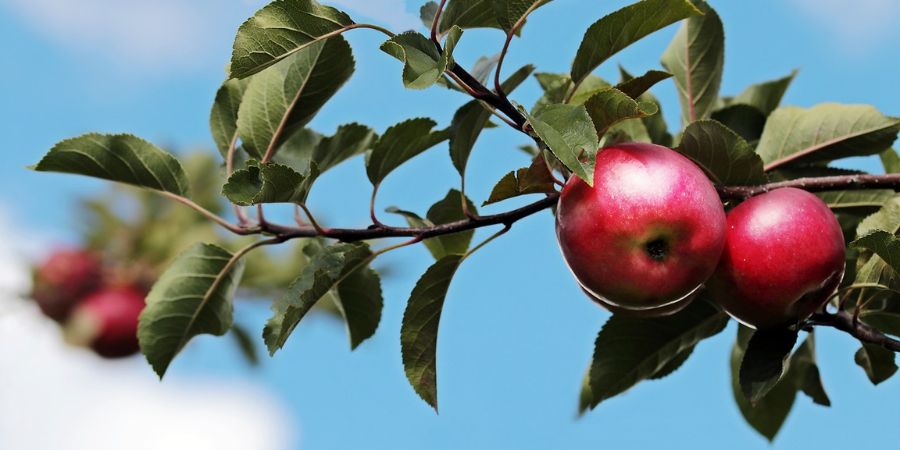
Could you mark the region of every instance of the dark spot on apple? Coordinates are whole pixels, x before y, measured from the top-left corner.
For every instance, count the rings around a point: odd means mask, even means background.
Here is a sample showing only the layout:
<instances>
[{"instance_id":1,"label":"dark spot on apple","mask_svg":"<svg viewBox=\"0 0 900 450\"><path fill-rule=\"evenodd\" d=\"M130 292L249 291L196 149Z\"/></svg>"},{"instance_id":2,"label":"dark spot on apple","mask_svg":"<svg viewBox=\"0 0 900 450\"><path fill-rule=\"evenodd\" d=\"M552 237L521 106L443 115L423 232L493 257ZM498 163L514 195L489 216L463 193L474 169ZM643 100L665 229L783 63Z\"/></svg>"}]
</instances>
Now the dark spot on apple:
<instances>
[{"instance_id":1,"label":"dark spot on apple","mask_svg":"<svg viewBox=\"0 0 900 450\"><path fill-rule=\"evenodd\" d=\"M644 247L646 252L650 258L656 261L662 261L666 259L669 249L668 243L665 239L661 238L657 238L647 242Z\"/></svg>"}]
</instances>

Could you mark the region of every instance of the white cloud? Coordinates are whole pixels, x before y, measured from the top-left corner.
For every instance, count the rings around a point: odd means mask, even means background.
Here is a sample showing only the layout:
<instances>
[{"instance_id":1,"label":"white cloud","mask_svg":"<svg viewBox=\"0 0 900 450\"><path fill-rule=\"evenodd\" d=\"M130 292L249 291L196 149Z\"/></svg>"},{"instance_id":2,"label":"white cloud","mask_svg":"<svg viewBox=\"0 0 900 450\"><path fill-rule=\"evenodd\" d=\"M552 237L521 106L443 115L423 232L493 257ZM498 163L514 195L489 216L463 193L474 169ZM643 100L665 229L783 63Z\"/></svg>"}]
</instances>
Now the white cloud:
<instances>
[{"instance_id":1,"label":"white cloud","mask_svg":"<svg viewBox=\"0 0 900 450\"><path fill-rule=\"evenodd\" d=\"M793 0L791 1L810 17L821 24L835 40L834 44L843 50L857 52L866 52L877 48L887 40L898 35L896 24L900 19L900 1L896 0Z\"/></svg>"},{"instance_id":2,"label":"white cloud","mask_svg":"<svg viewBox=\"0 0 900 450\"><path fill-rule=\"evenodd\" d=\"M0 448L22 450L66 449L71 450L155 450L160 449L183 450L241 449L284 450L291 448L295 440L294 426L275 396L262 388L246 382L203 379L169 379L161 383L139 358L114 361L104 360L85 350L73 348L64 343L58 326L42 317L34 304L20 299L17 294L28 288L28 268L17 242L28 241L5 221L0 219L0 340L0 418Z\"/></svg>"},{"instance_id":3,"label":"white cloud","mask_svg":"<svg viewBox=\"0 0 900 450\"><path fill-rule=\"evenodd\" d=\"M63 46L82 52L101 55L115 67L169 72L173 69L193 68L209 62L208 54L220 44L214 39L220 38L219 34L222 6L217 2L206 0L193 0L189 2L174 0L0 0L0 3L31 27Z\"/></svg>"}]
</instances>

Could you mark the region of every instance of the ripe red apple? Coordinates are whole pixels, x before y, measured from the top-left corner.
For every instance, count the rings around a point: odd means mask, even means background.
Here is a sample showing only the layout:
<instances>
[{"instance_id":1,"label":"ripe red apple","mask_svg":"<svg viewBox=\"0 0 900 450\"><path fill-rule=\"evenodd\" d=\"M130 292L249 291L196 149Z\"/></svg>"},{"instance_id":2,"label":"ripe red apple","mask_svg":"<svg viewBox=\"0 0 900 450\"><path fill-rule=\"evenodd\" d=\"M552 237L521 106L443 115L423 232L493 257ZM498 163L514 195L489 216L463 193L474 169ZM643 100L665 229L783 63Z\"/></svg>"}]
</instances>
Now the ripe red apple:
<instances>
[{"instance_id":1,"label":"ripe red apple","mask_svg":"<svg viewBox=\"0 0 900 450\"><path fill-rule=\"evenodd\" d=\"M593 301L606 310L615 315L619 315L634 318L652 318L669 316L679 312L689 305L696 295L696 292L683 299L671 304L655 308L645 309L628 309L613 305L595 296L582 287L583 292Z\"/></svg>"},{"instance_id":2,"label":"ripe red apple","mask_svg":"<svg viewBox=\"0 0 900 450\"><path fill-rule=\"evenodd\" d=\"M805 319L823 305L839 286L843 276L845 264L845 243L839 222L824 202L811 193L796 188L781 188L746 200L728 213L726 246L718 268L707 284L715 300L731 315L741 322L756 328L768 328L789 325Z\"/></svg>"},{"instance_id":3,"label":"ripe red apple","mask_svg":"<svg viewBox=\"0 0 900 450\"><path fill-rule=\"evenodd\" d=\"M137 288L125 286L105 288L85 298L73 311L70 319L66 326L66 338L71 343L89 346L99 355L110 358L127 356L136 353L139 349L137 336L138 318L145 305L145 293Z\"/></svg>"},{"instance_id":4,"label":"ripe red apple","mask_svg":"<svg viewBox=\"0 0 900 450\"><path fill-rule=\"evenodd\" d=\"M36 268L34 275L34 285L32 295L43 313L47 316L59 322L65 321L73 307L79 302L81 298L93 291L100 285L102 277L102 264L99 258L93 253L86 250L76 249L61 249L52 253L49 258Z\"/></svg>"},{"instance_id":5,"label":"ripe red apple","mask_svg":"<svg viewBox=\"0 0 900 450\"><path fill-rule=\"evenodd\" d=\"M564 259L582 287L603 303L630 310L647 310L675 304L691 295L715 270L725 239L725 212L716 190L701 170L684 156L666 147L642 143L624 143L602 149L597 153L593 188L573 175L562 191L557 210L557 234Z\"/></svg>"}]
</instances>

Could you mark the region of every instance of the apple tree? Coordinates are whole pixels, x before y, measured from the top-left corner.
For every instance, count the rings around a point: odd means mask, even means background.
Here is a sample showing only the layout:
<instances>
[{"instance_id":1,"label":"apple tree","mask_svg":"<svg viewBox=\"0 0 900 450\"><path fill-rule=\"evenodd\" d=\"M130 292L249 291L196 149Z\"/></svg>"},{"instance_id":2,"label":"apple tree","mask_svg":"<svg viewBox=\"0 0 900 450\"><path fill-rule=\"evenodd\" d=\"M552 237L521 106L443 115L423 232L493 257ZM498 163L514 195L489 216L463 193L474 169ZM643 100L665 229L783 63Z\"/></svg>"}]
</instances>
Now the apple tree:
<instances>
[{"instance_id":1,"label":"apple tree","mask_svg":"<svg viewBox=\"0 0 900 450\"><path fill-rule=\"evenodd\" d=\"M701 341L723 331L732 317L740 322L730 360L735 399L748 424L772 440L800 391L822 406L831 405L816 364L815 329L829 326L860 342L855 361L875 385L896 373L895 353L900 350L900 195L900 159L891 146L900 131L900 121L866 105L824 103L807 109L779 105L795 74L753 85L734 96L720 94L724 57L724 29L716 11L702 0L643 0L601 17L586 30L567 73L539 72L533 64L510 70L503 61L532 14L554 14L552 0L445 0L427 2L420 11L427 32L395 32L377 25L355 22L347 13L313 0L274 0L238 28L227 78L217 92L209 120L226 179L218 188L234 213L227 217L198 201L180 159L136 135L87 134L59 142L33 167L35 171L75 173L140 187L189 208L203 221L240 237L239 249L199 241L169 262L148 293L137 331L141 351L160 378L190 339L201 334L224 335L234 326L233 299L260 248L302 240L304 261L274 300L261 338L271 355L279 351L310 310L328 300L345 319L353 347L375 334L382 311L381 280L372 263L382 254L407 246L423 244L436 260L411 288L401 328L402 362L411 387L436 410L438 402L436 351L442 309L455 272L473 254L533 214L555 214L563 256L588 298L614 313L599 331L587 374L572 374L573 383L583 380L580 410L584 412L646 380L661 378L680 368ZM446 125L418 116L379 131L351 120L327 137L306 126L355 72L354 51L342 35L349 32L384 35L379 50L397 61L397 74L408 89L450 89L469 99ZM392 208L387 211L406 224L392 226L375 207L379 186L398 167L423 152L447 148L460 182L424 214ZM362 155L371 189L370 224L362 229L323 226L306 202L317 177L340 163ZM510 168L487 198L469 199L465 191L468 160L480 135L502 125L528 136L531 165ZM661 57L661 69L605 81L593 73L617 53L654 32L678 22L678 31ZM454 58L454 50L469 28L497 29L499 54L468 65ZM651 88L658 83L675 83L680 101L681 121L676 127L666 123ZM881 158L886 175L834 168L831 161L874 154ZM266 204L294 204L297 223L275 223L264 216ZM531 108L515 101L515 89L534 78L544 94ZM533 203L483 216L476 205L496 204L517 196L532 196ZM497 231L482 242L473 242L474 229L491 227Z\"/></svg>"}]
</instances>

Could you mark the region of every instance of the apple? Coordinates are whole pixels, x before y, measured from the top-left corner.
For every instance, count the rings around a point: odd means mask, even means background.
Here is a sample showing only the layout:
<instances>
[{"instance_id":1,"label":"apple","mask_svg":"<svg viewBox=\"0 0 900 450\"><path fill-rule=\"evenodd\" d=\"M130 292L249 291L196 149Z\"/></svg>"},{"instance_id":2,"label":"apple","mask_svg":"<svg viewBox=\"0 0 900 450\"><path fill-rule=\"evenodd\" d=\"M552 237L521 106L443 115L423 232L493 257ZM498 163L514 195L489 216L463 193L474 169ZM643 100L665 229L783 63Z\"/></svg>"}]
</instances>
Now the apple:
<instances>
[{"instance_id":1,"label":"apple","mask_svg":"<svg viewBox=\"0 0 900 450\"><path fill-rule=\"evenodd\" d=\"M79 302L81 298L98 288L102 280L102 264L100 258L89 250L73 249L57 249L41 264L37 267L34 273L34 286L32 292L32 297L37 303L43 313L54 320L61 322L65 320L74 306Z\"/></svg>"},{"instance_id":2,"label":"apple","mask_svg":"<svg viewBox=\"0 0 900 450\"><path fill-rule=\"evenodd\" d=\"M104 288L88 296L73 311L71 317L65 328L66 340L77 345L90 346L97 354L108 358L123 357L136 353L139 349L137 334L139 316L145 305L145 292L130 286Z\"/></svg>"},{"instance_id":3,"label":"apple","mask_svg":"<svg viewBox=\"0 0 900 450\"><path fill-rule=\"evenodd\" d=\"M655 308L645 309L628 309L613 305L595 296L582 287L583 292L594 302L612 314L633 318L652 318L669 316L679 312L689 305L696 295L696 292L683 299L671 304Z\"/></svg>"},{"instance_id":4,"label":"apple","mask_svg":"<svg viewBox=\"0 0 900 450\"><path fill-rule=\"evenodd\" d=\"M715 270L725 242L725 213L717 192L702 170L685 157L669 148L645 143L623 143L601 149L596 156L593 188L578 177L571 177L561 192L557 212L557 236L564 259L580 285L595 298L605 304L628 310L651 310L676 304L687 299Z\"/></svg>"},{"instance_id":5,"label":"apple","mask_svg":"<svg viewBox=\"0 0 900 450\"><path fill-rule=\"evenodd\" d=\"M718 268L707 284L712 296L728 313L739 321L754 328L773 328L794 324L805 319L825 304L841 283L845 266L845 242L839 222L824 202L813 194L796 188L781 188L746 200L730 211L727 216L728 227L725 248Z\"/></svg>"}]
</instances>

